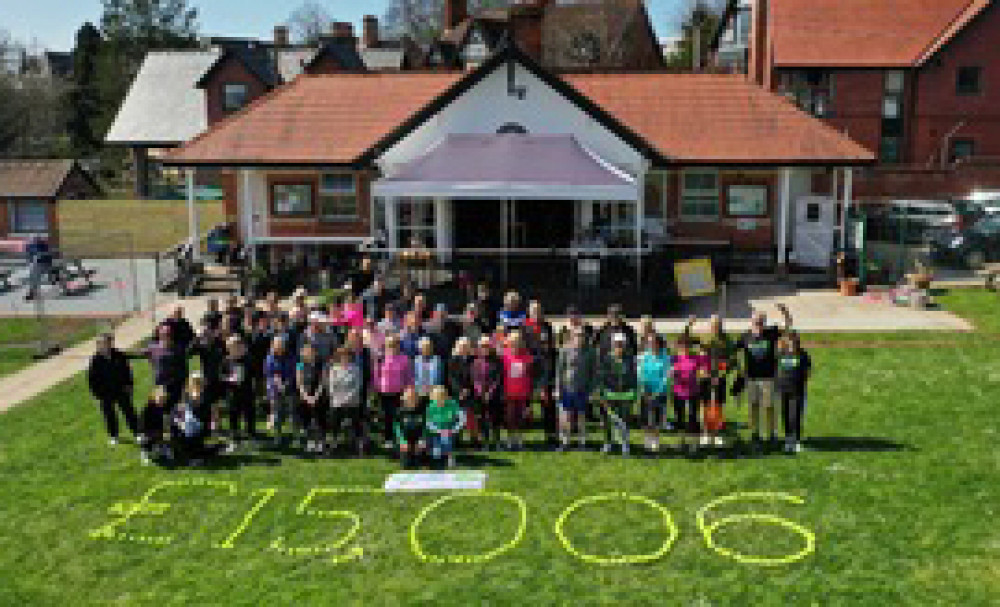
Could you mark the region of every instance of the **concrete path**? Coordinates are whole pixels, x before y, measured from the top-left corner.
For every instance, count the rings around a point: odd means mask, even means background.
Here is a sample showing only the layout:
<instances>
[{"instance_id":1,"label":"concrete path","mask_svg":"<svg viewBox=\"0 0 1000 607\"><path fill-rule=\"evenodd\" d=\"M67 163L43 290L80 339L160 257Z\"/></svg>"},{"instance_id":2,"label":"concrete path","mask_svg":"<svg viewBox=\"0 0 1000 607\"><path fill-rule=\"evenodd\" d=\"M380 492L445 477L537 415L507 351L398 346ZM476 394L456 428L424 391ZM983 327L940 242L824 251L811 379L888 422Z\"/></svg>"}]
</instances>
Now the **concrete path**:
<instances>
[{"instance_id":1,"label":"concrete path","mask_svg":"<svg viewBox=\"0 0 1000 607\"><path fill-rule=\"evenodd\" d=\"M89 340L65 351L56 356L39 362L17 373L0 379L0 413L30 400L87 369L91 357L95 350L96 340ZM131 316L115 330L116 346L124 350L134 347L152 334L154 319L149 312ZM207 297L177 300L172 298L159 306L155 311L155 317L157 321L165 317L178 305L182 305L188 318L197 321L204 313L207 307Z\"/></svg>"}]
</instances>

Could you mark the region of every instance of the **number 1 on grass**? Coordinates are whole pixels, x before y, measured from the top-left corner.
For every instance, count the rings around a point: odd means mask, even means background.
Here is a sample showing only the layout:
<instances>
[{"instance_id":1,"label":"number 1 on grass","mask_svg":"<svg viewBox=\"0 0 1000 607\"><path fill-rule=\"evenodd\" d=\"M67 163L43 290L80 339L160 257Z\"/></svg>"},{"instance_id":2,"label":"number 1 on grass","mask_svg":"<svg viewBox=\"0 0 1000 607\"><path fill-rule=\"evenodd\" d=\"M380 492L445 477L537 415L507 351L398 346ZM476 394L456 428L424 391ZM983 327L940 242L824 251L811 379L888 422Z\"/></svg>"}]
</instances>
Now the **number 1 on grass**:
<instances>
[{"instance_id":1,"label":"number 1 on grass","mask_svg":"<svg viewBox=\"0 0 1000 607\"><path fill-rule=\"evenodd\" d=\"M270 488L259 490L254 492L254 494L262 494L261 499L257 501L230 536L217 547L225 549L229 549L233 548L236 540L243 534L259 511L271 500L278 490Z\"/></svg>"}]
</instances>

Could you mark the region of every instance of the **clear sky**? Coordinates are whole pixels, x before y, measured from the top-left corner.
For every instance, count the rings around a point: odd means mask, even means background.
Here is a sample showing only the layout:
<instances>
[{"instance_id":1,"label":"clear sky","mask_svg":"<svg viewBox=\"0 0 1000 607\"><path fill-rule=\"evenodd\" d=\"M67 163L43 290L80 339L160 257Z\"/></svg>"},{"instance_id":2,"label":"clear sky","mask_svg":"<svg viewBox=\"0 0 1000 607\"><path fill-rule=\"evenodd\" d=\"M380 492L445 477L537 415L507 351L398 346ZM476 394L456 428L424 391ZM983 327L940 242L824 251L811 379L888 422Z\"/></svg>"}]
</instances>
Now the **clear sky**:
<instances>
[{"instance_id":1,"label":"clear sky","mask_svg":"<svg viewBox=\"0 0 1000 607\"><path fill-rule=\"evenodd\" d=\"M35 42L51 50L68 50L72 47L75 33L81 24L87 21L98 22L101 12L101 0L0 0L0 30L8 30L15 39L29 44ZM275 24L285 21L294 8L302 3L298 0L189 0L189 4L199 9L201 30L203 34L269 38ZM366 14L382 15L388 0L317 0L337 20L356 22L359 33L361 17ZM660 36L671 35L676 28L679 8L685 0L646 0L655 27Z\"/></svg>"}]
</instances>

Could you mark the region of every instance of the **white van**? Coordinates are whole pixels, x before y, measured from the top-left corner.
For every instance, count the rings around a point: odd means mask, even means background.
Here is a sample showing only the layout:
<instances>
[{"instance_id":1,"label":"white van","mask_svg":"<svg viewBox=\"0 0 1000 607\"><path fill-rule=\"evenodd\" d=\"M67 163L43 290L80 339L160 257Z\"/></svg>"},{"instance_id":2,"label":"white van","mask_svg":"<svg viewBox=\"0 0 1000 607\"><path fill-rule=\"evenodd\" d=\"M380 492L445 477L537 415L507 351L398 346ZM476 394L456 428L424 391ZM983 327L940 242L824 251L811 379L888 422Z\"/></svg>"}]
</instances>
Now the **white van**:
<instances>
[{"instance_id":1,"label":"white van","mask_svg":"<svg viewBox=\"0 0 1000 607\"><path fill-rule=\"evenodd\" d=\"M974 190L960 200L963 202L981 210L984 214L994 216L1000 215L1000 190Z\"/></svg>"}]
</instances>

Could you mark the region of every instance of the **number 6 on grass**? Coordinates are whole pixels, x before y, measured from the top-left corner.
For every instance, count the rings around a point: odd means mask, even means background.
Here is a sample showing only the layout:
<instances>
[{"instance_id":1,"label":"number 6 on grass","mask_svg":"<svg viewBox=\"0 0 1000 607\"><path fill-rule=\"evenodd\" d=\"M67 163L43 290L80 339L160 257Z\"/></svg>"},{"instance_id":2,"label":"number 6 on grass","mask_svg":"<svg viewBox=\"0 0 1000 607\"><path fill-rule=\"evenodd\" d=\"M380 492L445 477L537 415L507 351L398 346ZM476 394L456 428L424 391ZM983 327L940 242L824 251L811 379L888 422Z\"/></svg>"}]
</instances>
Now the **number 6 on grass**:
<instances>
[{"instance_id":1,"label":"number 6 on grass","mask_svg":"<svg viewBox=\"0 0 1000 607\"><path fill-rule=\"evenodd\" d=\"M753 513L729 515L711 523L706 523L706 512L729 502L747 500L783 501L798 505L804 505L805 501L799 497L784 493L751 492L735 494L718 498L699 510L697 514L697 524L704 537L707 546L718 553L744 564L771 566L791 564L804 558L815 551L815 534L797 523L771 514ZM758 521L780 526L795 532L804 538L805 544L802 550L794 554L776 558L747 555L717 545L713 538L713 533L721 527L743 521Z\"/></svg>"}]
</instances>

